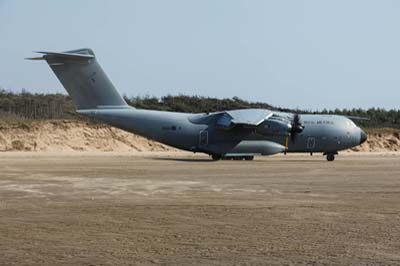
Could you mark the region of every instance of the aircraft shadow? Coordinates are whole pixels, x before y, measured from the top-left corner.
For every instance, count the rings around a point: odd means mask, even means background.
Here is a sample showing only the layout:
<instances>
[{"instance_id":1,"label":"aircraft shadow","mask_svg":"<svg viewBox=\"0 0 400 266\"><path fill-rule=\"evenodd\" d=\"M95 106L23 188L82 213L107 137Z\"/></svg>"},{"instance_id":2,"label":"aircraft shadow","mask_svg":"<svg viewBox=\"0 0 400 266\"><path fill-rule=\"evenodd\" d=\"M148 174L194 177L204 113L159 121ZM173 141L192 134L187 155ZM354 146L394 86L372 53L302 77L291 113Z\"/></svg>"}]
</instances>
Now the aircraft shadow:
<instances>
[{"instance_id":1,"label":"aircraft shadow","mask_svg":"<svg viewBox=\"0 0 400 266\"><path fill-rule=\"evenodd\" d=\"M166 161L190 162L202 162L207 163L218 162L220 161L213 161L212 159L202 158L185 158L165 157L152 157L151 159L155 160ZM283 158L278 161L284 161L292 163L300 163L298 162L305 163L314 163L322 160L318 159L313 160L307 159L287 158ZM234 163L241 162L247 162L245 161L225 160L221 160L224 162L236 162ZM251 161L251 163L264 163L267 161L263 161L255 159L254 161ZM273 163L273 160L269 161Z\"/></svg>"},{"instance_id":2,"label":"aircraft shadow","mask_svg":"<svg viewBox=\"0 0 400 266\"><path fill-rule=\"evenodd\" d=\"M204 158L182 158L164 157L154 157L151 159L155 160L172 161L189 162L216 162L210 159Z\"/></svg>"}]
</instances>

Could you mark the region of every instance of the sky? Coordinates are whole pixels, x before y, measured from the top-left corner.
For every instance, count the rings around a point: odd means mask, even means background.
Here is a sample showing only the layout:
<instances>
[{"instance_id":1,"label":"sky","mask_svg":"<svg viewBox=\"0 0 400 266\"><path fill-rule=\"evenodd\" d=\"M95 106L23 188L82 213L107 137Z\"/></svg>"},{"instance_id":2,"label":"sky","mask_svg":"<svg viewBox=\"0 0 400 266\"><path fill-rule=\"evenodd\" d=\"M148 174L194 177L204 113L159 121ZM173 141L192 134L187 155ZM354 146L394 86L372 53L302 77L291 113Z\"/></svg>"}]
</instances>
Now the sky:
<instances>
[{"instance_id":1,"label":"sky","mask_svg":"<svg viewBox=\"0 0 400 266\"><path fill-rule=\"evenodd\" d=\"M60 1L48 0L0 0L0 87L13 91L19 91L23 88L31 92L66 92L46 63L39 61L25 61L25 57L33 56L32 51L63 51L86 47L93 48L102 67L120 92L129 96L197 95L224 98L236 96L251 101L262 101L276 106L314 110L341 108L364 108L375 107L400 109L400 1L392 0L283 0L279 1L259 0L125 0L79 0Z\"/></svg>"}]
</instances>

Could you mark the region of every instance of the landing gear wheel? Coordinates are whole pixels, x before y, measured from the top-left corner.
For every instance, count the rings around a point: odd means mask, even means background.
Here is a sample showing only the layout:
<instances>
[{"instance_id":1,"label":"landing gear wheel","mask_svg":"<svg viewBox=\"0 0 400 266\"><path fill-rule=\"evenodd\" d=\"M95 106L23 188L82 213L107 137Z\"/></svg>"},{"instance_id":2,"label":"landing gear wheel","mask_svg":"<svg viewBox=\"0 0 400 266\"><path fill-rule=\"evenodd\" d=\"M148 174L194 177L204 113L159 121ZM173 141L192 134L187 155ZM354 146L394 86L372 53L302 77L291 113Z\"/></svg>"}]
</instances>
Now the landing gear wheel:
<instances>
[{"instance_id":1,"label":"landing gear wheel","mask_svg":"<svg viewBox=\"0 0 400 266\"><path fill-rule=\"evenodd\" d=\"M334 161L335 159L335 154L331 153L328 153L327 156L327 161Z\"/></svg>"},{"instance_id":2,"label":"landing gear wheel","mask_svg":"<svg viewBox=\"0 0 400 266\"><path fill-rule=\"evenodd\" d=\"M217 161L221 159L221 156L216 154L212 154L211 156L212 160Z\"/></svg>"}]
</instances>

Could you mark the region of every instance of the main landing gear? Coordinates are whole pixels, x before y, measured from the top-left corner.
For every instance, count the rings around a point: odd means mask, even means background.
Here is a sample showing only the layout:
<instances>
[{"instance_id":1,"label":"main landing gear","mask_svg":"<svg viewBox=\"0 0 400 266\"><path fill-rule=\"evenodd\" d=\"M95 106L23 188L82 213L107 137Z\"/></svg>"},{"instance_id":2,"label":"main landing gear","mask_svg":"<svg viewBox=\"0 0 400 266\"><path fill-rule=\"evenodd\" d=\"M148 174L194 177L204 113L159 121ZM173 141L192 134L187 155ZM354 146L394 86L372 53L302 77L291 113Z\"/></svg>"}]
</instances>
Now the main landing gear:
<instances>
[{"instance_id":1,"label":"main landing gear","mask_svg":"<svg viewBox=\"0 0 400 266\"><path fill-rule=\"evenodd\" d=\"M216 154L212 154L211 156L212 160L217 161L221 159L222 157L221 156Z\"/></svg>"},{"instance_id":2,"label":"main landing gear","mask_svg":"<svg viewBox=\"0 0 400 266\"><path fill-rule=\"evenodd\" d=\"M214 154L210 156L214 161L223 160L244 160L249 161L254 159L254 156L223 156Z\"/></svg>"},{"instance_id":3,"label":"main landing gear","mask_svg":"<svg viewBox=\"0 0 400 266\"><path fill-rule=\"evenodd\" d=\"M330 162L335 160L335 155L339 154L336 152L328 152L323 154L327 156L326 157L327 161L328 161Z\"/></svg>"}]
</instances>

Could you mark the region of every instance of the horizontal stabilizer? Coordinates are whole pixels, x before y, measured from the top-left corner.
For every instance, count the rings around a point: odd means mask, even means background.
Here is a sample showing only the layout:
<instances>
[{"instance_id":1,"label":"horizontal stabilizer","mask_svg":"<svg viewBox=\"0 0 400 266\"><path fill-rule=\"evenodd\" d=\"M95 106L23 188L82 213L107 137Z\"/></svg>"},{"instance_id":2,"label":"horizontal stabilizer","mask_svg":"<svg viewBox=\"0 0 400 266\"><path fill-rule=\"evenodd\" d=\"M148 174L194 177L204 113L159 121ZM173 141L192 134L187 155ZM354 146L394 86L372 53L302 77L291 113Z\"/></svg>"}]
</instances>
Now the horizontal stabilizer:
<instances>
[{"instance_id":1,"label":"horizontal stabilizer","mask_svg":"<svg viewBox=\"0 0 400 266\"><path fill-rule=\"evenodd\" d=\"M45 58L43 57L31 57L29 58L25 58L25 60L45 60Z\"/></svg>"},{"instance_id":2,"label":"horizontal stabilizer","mask_svg":"<svg viewBox=\"0 0 400 266\"><path fill-rule=\"evenodd\" d=\"M54 59L58 59L72 61L86 61L95 58L95 56L94 55L89 53L88 50L84 49L80 49L80 50L71 51L67 52L63 52L59 53L60 52L54 52L36 51L35 53L43 54L43 56L42 57L38 57L26 58L28 60L39 60Z\"/></svg>"}]
</instances>

